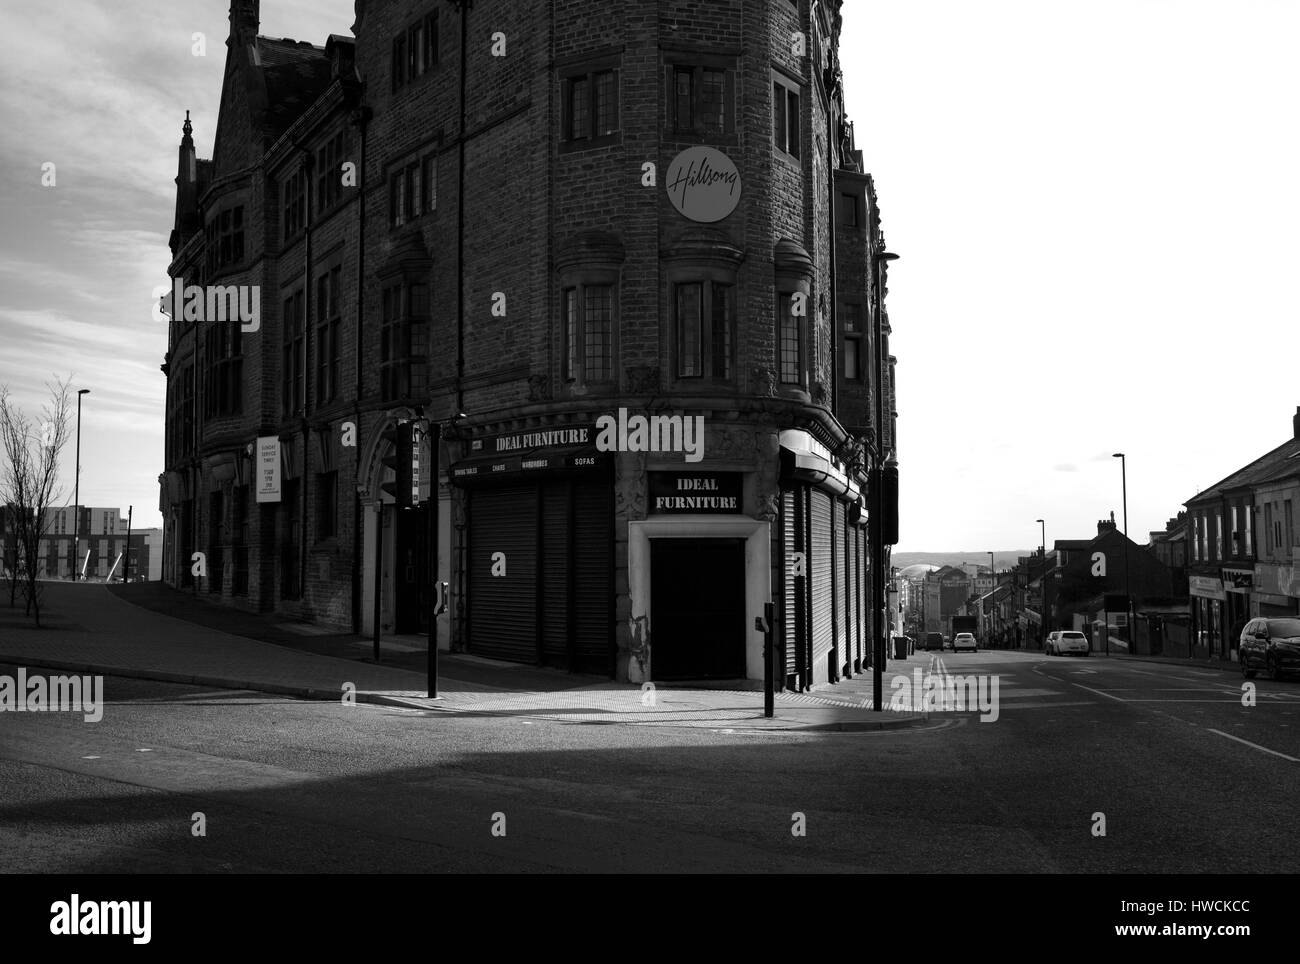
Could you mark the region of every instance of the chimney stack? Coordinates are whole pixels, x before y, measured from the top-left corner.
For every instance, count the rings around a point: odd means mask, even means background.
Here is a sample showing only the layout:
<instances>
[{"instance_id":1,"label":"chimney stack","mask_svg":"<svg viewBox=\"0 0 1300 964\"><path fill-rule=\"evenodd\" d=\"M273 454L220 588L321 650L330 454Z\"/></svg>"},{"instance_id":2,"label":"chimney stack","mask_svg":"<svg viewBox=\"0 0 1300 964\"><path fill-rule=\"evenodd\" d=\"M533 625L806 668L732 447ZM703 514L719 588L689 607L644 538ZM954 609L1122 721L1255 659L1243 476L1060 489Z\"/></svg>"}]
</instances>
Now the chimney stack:
<instances>
[{"instance_id":1,"label":"chimney stack","mask_svg":"<svg viewBox=\"0 0 1300 964\"><path fill-rule=\"evenodd\" d=\"M1299 439L1300 439L1300 406L1297 406L1296 414L1293 417L1293 437Z\"/></svg>"}]
</instances>

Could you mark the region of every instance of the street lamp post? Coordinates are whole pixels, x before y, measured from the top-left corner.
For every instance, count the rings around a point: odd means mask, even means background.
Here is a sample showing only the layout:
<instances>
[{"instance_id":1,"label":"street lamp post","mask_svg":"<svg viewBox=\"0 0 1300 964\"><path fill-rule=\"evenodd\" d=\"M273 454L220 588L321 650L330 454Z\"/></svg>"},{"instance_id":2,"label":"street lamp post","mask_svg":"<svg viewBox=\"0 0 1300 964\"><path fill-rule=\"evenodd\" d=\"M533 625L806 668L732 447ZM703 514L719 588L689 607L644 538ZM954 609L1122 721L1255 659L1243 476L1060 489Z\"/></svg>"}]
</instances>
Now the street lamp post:
<instances>
[{"instance_id":1,"label":"street lamp post","mask_svg":"<svg viewBox=\"0 0 1300 964\"><path fill-rule=\"evenodd\" d=\"M883 541L885 530L883 515L886 508L882 490L887 456L884 446L884 386L886 366L883 350L883 301L886 289L882 278L890 261L897 260L898 254L887 251L883 238L878 238L873 248L875 262L872 281L875 287L871 322L873 342L875 433L875 460L869 475L869 538L871 542L871 590L873 645L873 702L875 711L883 711L883 669L886 658L885 611L887 600L884 573L885 555Z\"/></svg>"},{"instance_id":2,"label":"street lamp post","mask_svg":"<svg viewBox=\"0 0 1300 964\"><path fill-rule=\"evenodd\" d=\"M990 551L988 554L990 557L990 582L989 605L989 616L988 623L990 644L994 636L994 595L996 588L996 582L994 553Z\"/></svg>"},{"instance_id":3,"label":"street lamp post","mask_svg":"<svg viewBox=\"0 0 1300 964\"><path fill-rule=\"evenodd\" d=\"M1041 543L1040 550L1042 559L1040 577L1043 581L1040 591L1040 627L1041 643L1045 638L1047 630L1046 623L1046 596L1045 575L1046 571L1045 556L1046 552L1045 523L1044 519L1037 519L1041 529ZM1028 584L1031 580L1031 575L1028 571L1026 575L1028 588Z\"/></svg>"},{"instance_id":4,"label":"street lamp post","mask_svg":"<svg viewBox=\"0 0 1300 964\"><path fill-rule=\"evenodd\" d=\"M80 389L77 394L78 409L77 414L77 432L74 477L74 549L72 563L72 570L73 581L77 580L79 553L79 522L80 518L79 489L80 463L79 458L82 396L91 392L86 389Z\"/></svg>"},{"instance_id":5,"label":"street lamp post","mask_svg":"<svg viewBox=\"0 0 1300 964\"><path fill-rule=\"evenodd\" d=\"M1129 547L1127 533L1126 459L1125 453L1119 452L1112 455L1121 460L1122 480L1123 533L1125 538L1124 551L1126 604L1128 625L1126 635L1131 655L1133 647L1133 607L1131 593L1129 558Z\"/></svg>"}]
</instances>

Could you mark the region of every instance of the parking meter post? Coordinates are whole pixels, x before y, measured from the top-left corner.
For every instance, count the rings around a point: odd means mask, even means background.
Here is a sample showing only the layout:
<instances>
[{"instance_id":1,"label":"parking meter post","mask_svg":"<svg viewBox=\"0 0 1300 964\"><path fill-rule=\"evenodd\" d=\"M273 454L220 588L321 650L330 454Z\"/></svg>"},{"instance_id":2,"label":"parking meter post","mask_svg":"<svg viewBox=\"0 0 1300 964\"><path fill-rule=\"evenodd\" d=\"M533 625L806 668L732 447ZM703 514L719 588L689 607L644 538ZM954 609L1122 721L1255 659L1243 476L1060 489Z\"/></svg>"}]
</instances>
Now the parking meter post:
<instances>
[{"instance_id":1,"label":"parking meter post","mask_svg":"<svg viewBox=\"0 0 1300 964\"><path fill-rule=\"evenodd\" d=\"M764 615L756 621L758 629L763 633L764 693L764 716L771 719L774 715L775 671L773 638L775 615L774 603L768 601L764 606Z\"/></svg>"}]
</instances>

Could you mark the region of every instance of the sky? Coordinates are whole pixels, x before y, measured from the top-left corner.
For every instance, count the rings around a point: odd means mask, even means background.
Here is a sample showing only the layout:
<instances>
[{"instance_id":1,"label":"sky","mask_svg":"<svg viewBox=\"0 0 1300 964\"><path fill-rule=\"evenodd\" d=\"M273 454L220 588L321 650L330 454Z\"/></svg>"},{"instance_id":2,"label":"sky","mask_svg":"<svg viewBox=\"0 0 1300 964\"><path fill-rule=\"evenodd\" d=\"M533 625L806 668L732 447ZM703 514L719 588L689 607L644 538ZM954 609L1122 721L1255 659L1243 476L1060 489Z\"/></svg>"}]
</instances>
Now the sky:
<instances>
[{"instance_id":1,"label":"sky","mask_svg":"<svg viewBox=\"0 0 1300 964\"><path fill-rule=\"evenodd\" d=\"M1049 540L1088 537L1111 512L1123 523L1120 451L1127 453L1128 528L1139 543L1181 509L1185 500L1287 439L1300 397L1300 319L1292 277L1300 260L1300 129L1295 120L1300 78L1300 4L1290 0L890 0L847 0L841 49L848 109L868 171L875 177L888 246L901 257L890 269L891 350L898 358L901 551L1002 550L1038 546L1043 517ZM82 504L134 509L134 525L160 525L157 477L162 464L165 327L152 319L153 289L166 282L178 140L188 108L200 157L210 157L225 54L226 1L61 0L57 4L5 6L0 19L0 378L29 412L39 410L49 379L73 375L75 388L89 388L82 411ZM351 28L353 0L263 0L261 33L319 42ZM55 186L41 186L44 163L55 163ZM70 446L63 461L70 499L73 458ZM205 56L193 54L195 32L205 34Z\"/></svg>"}]
</instances>

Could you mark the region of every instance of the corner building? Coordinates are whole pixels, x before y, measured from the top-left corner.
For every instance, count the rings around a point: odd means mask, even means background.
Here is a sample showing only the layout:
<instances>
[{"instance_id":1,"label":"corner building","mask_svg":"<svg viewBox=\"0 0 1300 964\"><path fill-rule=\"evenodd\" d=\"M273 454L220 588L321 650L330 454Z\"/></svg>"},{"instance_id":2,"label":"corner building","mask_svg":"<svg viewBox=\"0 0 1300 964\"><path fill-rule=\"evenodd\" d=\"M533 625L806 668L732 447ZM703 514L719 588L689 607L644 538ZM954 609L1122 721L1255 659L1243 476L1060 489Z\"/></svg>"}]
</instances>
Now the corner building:
<instances>
[{"instance_id":1,"label":"corner building","mask_svg":"<svg viewBox=\"0 0 1300 964\"><path fill-rule=\"evenodd\" d=\"M763 677L762 638L754 623L772 601L786 687L802 688L864 670L870 659L866 470L894 454L893 357L889 356L885 249L874 190L843 108L838 52L841 3L749 2L410 2L359 0L351 40L293 47L318 65L320 93L298 95L289 129L244 158L260 188L257 265L279 263L259 334L244 334L240 419L220 440L191 414L192 450L170 450L163 502L183 550L230 532L229 511L215 523L213 493L247 485L251 442L275 433L285 454L282 502L243 508L246 582L261 594L220 588L235 604L289 612L366 631L417 632L429 626L431 506L437 505L437 576L451 584L439 640L466 653L640 680ZM381 486L391 475L386 430L408 417L431 420L419 463L438 468L421 508L397 511ZM296 208L297 184L320 178L323 164L356 157L360 180L319 211L313 191ZM221 149L239 94L226 90L214 162L198 162L212 185L221 183ZM231 21L243 44L293 44L255 37L256 3L237 3ZM219 442L229 457L228 480L210 469ZM318 405L317 380L333 376L338 394ZM285 240L285 219L298 225L296 254ZM341 445L346 421L356 425L355 447ZM319 494L322 475L334 484L333 505ZM245 57L247 71L266 70L267 57ZM178 382L176 408L185 416L186 381Z\"/></svg>"}]
</instances>

